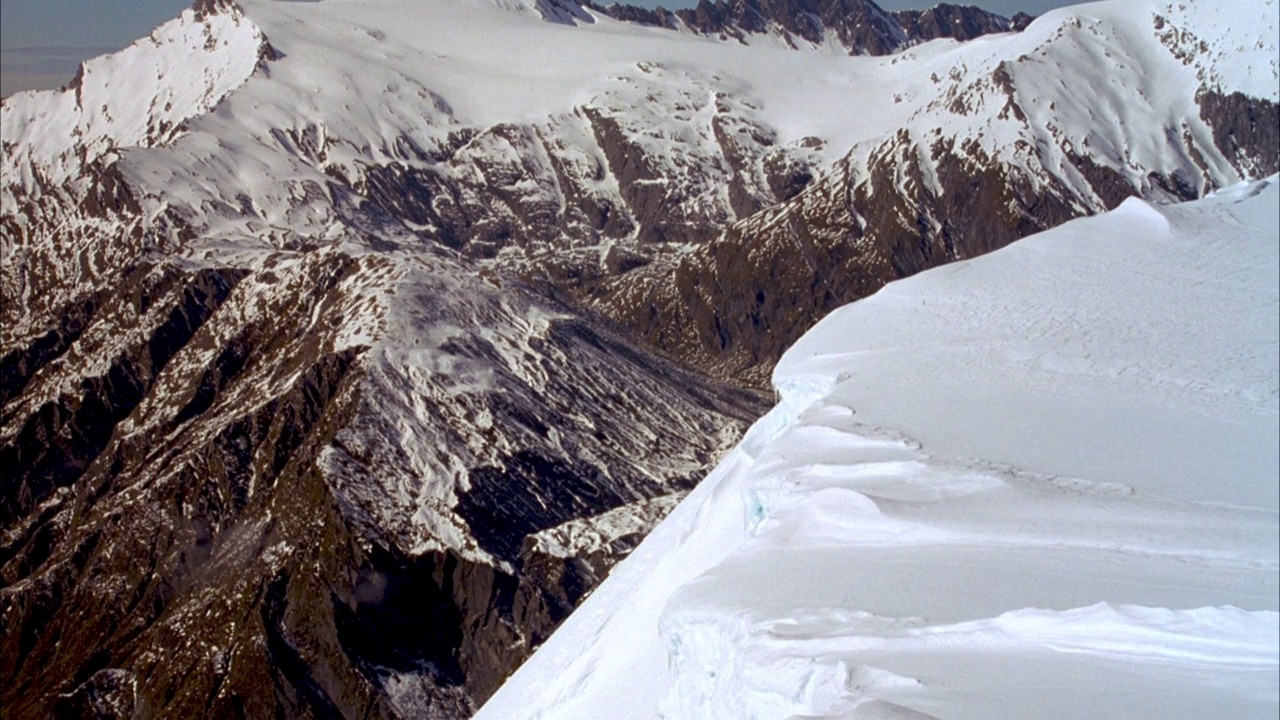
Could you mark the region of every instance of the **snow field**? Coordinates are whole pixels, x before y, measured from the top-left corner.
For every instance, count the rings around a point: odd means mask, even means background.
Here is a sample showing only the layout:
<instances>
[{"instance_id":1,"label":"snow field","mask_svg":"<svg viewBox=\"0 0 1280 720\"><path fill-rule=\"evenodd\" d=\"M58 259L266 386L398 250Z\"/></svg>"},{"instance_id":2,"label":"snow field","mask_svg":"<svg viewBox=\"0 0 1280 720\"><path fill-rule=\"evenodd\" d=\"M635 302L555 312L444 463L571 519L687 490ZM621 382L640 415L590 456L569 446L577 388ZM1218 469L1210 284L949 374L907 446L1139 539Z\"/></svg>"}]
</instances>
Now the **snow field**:
<instances>
[{"instance_id":1,"label":"snow field","mask_svg":"<svg viewBox=\"0 0 1280 720\"><path fill-rule=\"evenodd\" d=\"M1135 200L1103 216L1073 222L977 260L923 273L830 315L786 353L774 376L783 400L481 711L480 718L696 718L700 719L1090 717L1273 717L1280 706L1280 519L1277 507L1280 377L1280 187L1274 177L1185 205L1156 207Z\"/></svg>"}]
</instances>

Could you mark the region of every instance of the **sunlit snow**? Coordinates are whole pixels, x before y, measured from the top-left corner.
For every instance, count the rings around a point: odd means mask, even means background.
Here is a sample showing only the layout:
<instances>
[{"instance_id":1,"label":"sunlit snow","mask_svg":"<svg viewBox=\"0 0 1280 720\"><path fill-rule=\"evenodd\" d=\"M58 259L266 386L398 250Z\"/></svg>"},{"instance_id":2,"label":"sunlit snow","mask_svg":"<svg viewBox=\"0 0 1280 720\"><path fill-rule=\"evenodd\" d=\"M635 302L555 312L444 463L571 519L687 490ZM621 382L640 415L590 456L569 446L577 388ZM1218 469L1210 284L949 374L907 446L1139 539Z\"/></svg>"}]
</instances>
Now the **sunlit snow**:
<instances>
[{"instance_id":1,"label":"sunlit snow","mask_svg":"<svg viewBox=\"0 0 1280 720\"><path fill-rule=\"evenodd\" d=\"M981 258L918 275L828 316L785 354L773 377L782 401L484 708L480 718L994 718L1274 718L1280 706L1280 522L1277 510L1280 432L1280 187L1275 176L1186 205L1159 207L1134 200L1101 217L1076 221Z\"/></svg>"}]
</instances>

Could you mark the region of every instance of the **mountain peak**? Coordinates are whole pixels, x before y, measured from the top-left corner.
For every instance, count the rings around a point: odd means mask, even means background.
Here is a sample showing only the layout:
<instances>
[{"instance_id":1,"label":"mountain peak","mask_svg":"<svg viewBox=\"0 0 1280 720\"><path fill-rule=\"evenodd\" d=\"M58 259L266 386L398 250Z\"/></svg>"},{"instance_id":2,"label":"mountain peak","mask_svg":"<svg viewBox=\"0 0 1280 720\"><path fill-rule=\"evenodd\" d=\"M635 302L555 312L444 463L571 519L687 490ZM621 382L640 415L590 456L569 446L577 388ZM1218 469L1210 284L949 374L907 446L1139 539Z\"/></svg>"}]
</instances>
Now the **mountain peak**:
<instances>
[{"instance_id":1,"label":"mountain peak","mask_svg":"<svg viewBox=\"0 0 1280 720\"><path fill-rule=\"evenodd\" d=\"M196 0L191 8L198 17L226 12L239 11L240 9L235 0Z\"/></svg>"},{"instance_id":2,"label":"mountain peak","mask_svg":"<svg viewBox=\"0 0 1280 720\"><path fill-rule=\"evenodd\" d=\"M35 187L27 170L36 165L48 172L43 182L55 184L76 172L78 167L114 148L157 146L172 139L186 120L204 114L247 79L270 52L264 36L232 0L202 0L193 7L122 50L83 62L71 83L64 89L21 93L10 98L0 108L0 124L4 127L6 169L17 170L18 185L32 191ZM6 184L4 191L7 212L12 185ZM23 156L10 158L10 149Z\"/></svg>"}]
</instances>

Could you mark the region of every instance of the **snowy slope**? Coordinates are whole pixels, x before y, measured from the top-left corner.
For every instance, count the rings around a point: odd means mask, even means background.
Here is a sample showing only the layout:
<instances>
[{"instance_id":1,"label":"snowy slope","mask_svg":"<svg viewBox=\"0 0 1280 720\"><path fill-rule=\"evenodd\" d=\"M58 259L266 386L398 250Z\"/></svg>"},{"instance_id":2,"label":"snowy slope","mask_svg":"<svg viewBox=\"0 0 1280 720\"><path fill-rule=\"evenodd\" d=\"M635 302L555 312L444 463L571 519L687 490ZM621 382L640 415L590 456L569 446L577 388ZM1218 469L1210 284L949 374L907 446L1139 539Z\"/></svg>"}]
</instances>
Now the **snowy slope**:
<instances>
[{"instance_id":1,"label":"snowy slope","mask_svg":"<svg viewBox=\"0 0 1280 720\"><path fill-rule=\"evenodd\" d=\"M1201 84L1236 90L1273 101L1277 99L1274 0L1232 5L1226 18L1217 6L1152 3L1106 3L1050 13L1019 35L997 35L970 43L935 41L890 58L848 57L844 48L748 46L598 17L576 24L547 22L529 6L453 0L289 3L245 1L243 30L234 43L212 36L252 69L260 50L237 46L266 36L281 56L209 116L185 126L177 146L131 158L128 175L152 202L179 207L209 233L245 235L278 244L299 233L324 236L340 198L316 196L334 174L361 186L368 168L390 164L465 176L476 174L471 162L439 166L462 130L510 123L531 128L599 164L606 160L588 128L585 137L574 117L594 108L609 114L642 113L645 127L629 129L660 177L707 179L723 184L736 170L725 166L709 123L721 98L738 100L733 116L758 126L780 147L819 137L825 163L849 156L863 170L873 150L904 127L926 145L940 137L974 138L993 158L1024 164L1041 162L1088 198L1091 193L1063 162L1063 149L1097 155L1141 188L1146 173L1201 175L1210 187L1235 180L1236 173L1214 149L1192 99ZM152 145L137 134L142 122L172 128L188 114L185 100L170 102L169 93L203 91L200 111L209 110L225 93L220 77L243 82L245 69L221 58L185 77L135 72L132 108L151 108L128 121L114 118L126 108L86 95L86 128L68 132L90 151L109 127L113 146ZM30 94L5 105L6 138L19 138L23 127L78 98L69 93ZM552 201L565 201L546 153L501 143L496 148L466 147L470 154L515 154ZM990 78L1006 61L1030 122L992 115L1014 90L997 87ZM1199 47L1199 33L1214 42L1189 68L1168 51L1152 25L1158 16L1170 43ZM735 219L727 198L693 192L705 221ZM175 59L138 46L130 63L172 67ZM1080 102L1094 87L1069 80L1110 75L1097 99ZM44 169L45 156L64 150L37 144L29 162ZM86 94L104 74L96 61L87 65ZM26 155L10 159L31 186ZM189 24L166 26L157 41L188 30ZM1202 154L1208 167L1199 170L1187 153ZM1171 127L1175 142L1147 129Z\"/></svg>"},{"instance_id":2,"label":"snowy slope","mask_svg":"<svg viewBox=\"0 0 1280 720\"><path fill-rule=\"evenodd\" d=\"M1275 176L1184 205L1159 207L1133 200L1102 216L1070 223L979 259L924 273L831 314L786 353L773 376L782 401L488 703L479 718L715 718L1274 717L1280 704L1280 567L1277 505L1280 377L1280 186Z\"/></svg>"},{"instance_id":3,"label":"snowy slope","mask_svg":"<svg viewBox=\"0 0 1280 720\"><path fill-rule=\"evenodd\" d=\"M262 32L233 4L206 12L191 8L147 37L117 52L84 62L68 89L53 91L26 91L6 100L3 107L5 163L17 176L5 178L2 207L6 215L15 211L15 189L36 193L40 185L56 186L75 176L87 164L113 149L162 145L177 136L186 120L205 114L250 77L266 53Z\"/></svg>"}]
</instances>

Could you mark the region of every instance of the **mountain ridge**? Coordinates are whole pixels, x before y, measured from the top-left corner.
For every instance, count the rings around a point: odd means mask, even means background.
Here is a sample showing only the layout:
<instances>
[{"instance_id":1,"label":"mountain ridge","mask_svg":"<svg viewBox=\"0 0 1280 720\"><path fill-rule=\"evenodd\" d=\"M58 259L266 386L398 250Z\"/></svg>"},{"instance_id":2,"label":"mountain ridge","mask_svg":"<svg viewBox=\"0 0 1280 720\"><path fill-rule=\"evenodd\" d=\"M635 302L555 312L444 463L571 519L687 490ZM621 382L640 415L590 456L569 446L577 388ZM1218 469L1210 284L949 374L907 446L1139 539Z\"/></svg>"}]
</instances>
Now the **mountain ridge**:
<instances>
[{"instance_id":1,"label":"mountain ridge","mask_svg":"<svg viewBox=\"0 0 1280 720\"><path fill-rule=\"evenodd\" d=\"M1075 220L981 257L920 273L829 314L787 351L773 374L778 403L481 710L478 718L663 718L1036 717L1198 718L1228 703L1239 717L1268 718L1276 712L1278 546L1277 371L1280 177L1273 175L1182 204L1157 205L1131 198L1105 214Z\"/></svg>"},{"instance_id":2,"label":"mountain ridge","mask_svg":"<svg viewBox=\"0 0 1280 720\"><path fill-rule=\"evenodd\" d=\"M828 308L905 274L974 254L1130 196L1193 197L1274 165L1275 61L1250 78L1223 64L1248 43L1200 16L1156 7L1150 20L1112 10L1050 13L1019 34L918 44L888 58L851 57L845 45L787 44L781 34L743 34L747 42L622 23L588 8L553 5L578 24L545 21L539 6L390 1L367 5L204 2L118 57L90 61L77 86L63 93L21 93L0 104L5 141L0 281L0 452L16 473L1 497L5 704L24 717L120 705L120 714L275 714L467 715L764 409L758 386L783 348ZM1134 48L1112 90L1087 103L1062 67L1111 67L1110 32ZM1091 124L1098 101L1133 108L1122 127ZM985 215L964 210L975 182L1001 231L978 236ZM1250 31L1265 36L1271 3L1256 2ZM408 611L418 601L434 609L426 618Z\"/></svg>"},{"instance_id":3,"label":"mountain ridge","mask_svg":"<svg viewBox=\"0 0 1280 720\"><path fill-rule=\"evenodd\" d=\"M812 0L777 2L769 0L702 0L695 7L672 11L659 7L653 10L622 4L604 5L588 2L583 7L621 20L749 43L754 36L774 36L793 49L803 42L813 46L835 45L842 47L850 54L884 55L899 51L918 43L943 38L968 40L991 33L1022 30L1033 18L1021 12L1012 18L1006 18L970 5L940 4L924 10L885 11L874 3L861 0L820 1Z\"/></svg>"}]
</instances>

